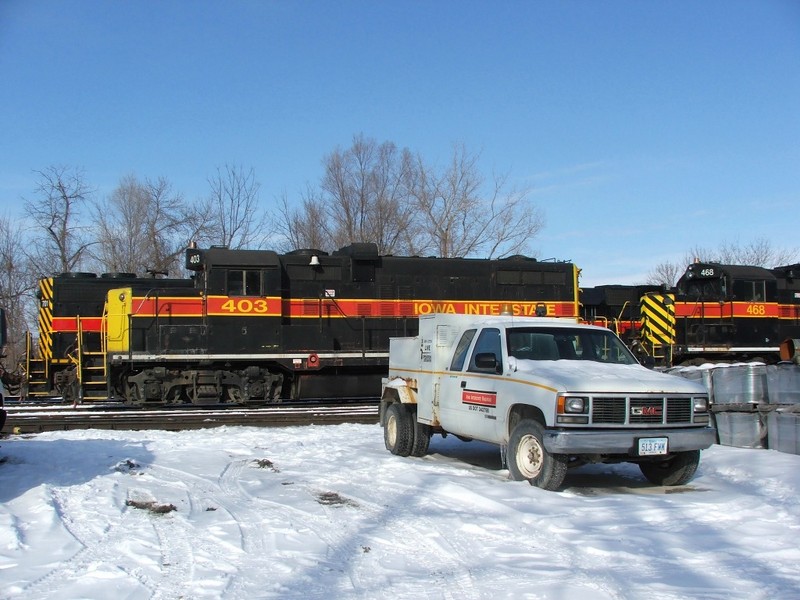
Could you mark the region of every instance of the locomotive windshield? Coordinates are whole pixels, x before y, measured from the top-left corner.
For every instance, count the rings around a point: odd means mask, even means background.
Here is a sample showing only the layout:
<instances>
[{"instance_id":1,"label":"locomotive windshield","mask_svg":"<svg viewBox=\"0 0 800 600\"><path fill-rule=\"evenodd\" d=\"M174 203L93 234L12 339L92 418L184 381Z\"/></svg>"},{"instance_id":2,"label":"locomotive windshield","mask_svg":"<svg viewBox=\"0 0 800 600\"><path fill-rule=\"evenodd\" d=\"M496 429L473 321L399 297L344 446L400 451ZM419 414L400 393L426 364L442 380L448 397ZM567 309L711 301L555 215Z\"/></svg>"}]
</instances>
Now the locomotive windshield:
<instances>
[{"instance_id":1,"label":"locomotive windshield","mask_svg":"<svg viewBox=\"0 0 800 600\"><path fill-rule=\"evenodd\" d=\"M610 331L579 328L527 328L522 327L509 329L507 335L509 356L520 359L535 360L588 360L598 362L620 364L634 364L638 362L620 339Z\"/></svg>"},{"instance_id":2,"label":"locomotive windshield","mask_svg":"<svg viewBox=\"0 0 800 600\"><path fill-rule=\"evenodd\" d=\"M725 297L725 292L724 279L717 279L713 280L694 280L687 283L685 293L689 298L701 300L719 300Z\"/></svg>"}]
</instances>

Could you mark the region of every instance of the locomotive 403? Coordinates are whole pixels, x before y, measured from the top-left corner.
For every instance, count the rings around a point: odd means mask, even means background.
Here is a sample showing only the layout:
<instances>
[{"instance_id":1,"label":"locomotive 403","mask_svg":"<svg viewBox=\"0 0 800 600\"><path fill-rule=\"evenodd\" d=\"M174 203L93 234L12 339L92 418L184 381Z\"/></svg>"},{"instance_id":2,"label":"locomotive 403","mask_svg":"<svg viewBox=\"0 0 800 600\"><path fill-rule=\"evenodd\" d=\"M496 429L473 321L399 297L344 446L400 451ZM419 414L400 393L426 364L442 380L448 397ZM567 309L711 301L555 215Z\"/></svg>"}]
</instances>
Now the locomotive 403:
<instances>
[{"instance_id":1,"label":"locomotive 403","mask_svg":"<svg viewBox=\"0 0 800 600\"><path fill-rule=\"evenodd\" d=\"M190 248L186 252L186 268L195 274L191 279L141 279L130 274L96 277L89 274L69 274L43 280L40 290L39 353L30 352L28 395L59 395L73 401L113 398L135 406L170 404L269 403L290 399L378 397L388 365L389 337L417 334L419 315L436 310L455 313L496 314L506 305L520 313L578 317L577 267L567 262L543 262L520 256L497 260L380 256L374 243L352 244L331 254L315 250L301 250L283 254L270 251Z\"/></svg>"}]
</instances>

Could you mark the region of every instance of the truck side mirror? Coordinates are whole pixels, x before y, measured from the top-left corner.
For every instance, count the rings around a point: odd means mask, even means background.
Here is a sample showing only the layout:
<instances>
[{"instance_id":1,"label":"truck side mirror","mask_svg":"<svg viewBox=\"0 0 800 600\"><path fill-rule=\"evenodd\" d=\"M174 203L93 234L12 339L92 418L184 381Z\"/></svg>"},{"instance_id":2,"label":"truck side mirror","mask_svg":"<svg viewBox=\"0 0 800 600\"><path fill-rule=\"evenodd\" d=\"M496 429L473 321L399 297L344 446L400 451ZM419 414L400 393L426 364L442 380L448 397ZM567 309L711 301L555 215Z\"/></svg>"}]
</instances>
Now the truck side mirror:
<instances>
[{"instance_id":1,"label":"truck side mirror","mask_svg":"<svg viewBox=\"0 0 800 600\"><path fill-rule=\"evenodd\" d=\"M475 355L475 364L476 368L483 370L492 371L496 371L498 363L496 357L493 353L479 353Z\"/></svg>"}]
</instances>

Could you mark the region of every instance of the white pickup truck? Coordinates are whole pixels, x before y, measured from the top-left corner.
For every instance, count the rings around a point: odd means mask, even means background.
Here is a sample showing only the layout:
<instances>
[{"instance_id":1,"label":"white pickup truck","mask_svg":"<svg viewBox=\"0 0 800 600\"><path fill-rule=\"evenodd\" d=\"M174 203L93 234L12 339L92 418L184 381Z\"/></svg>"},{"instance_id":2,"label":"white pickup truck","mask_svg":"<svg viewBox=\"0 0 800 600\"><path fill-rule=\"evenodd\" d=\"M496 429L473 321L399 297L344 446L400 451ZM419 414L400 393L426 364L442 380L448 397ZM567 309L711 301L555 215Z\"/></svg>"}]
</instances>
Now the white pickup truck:
<instances>
[{"instance_id":1,"label":"white pickup truck","mask_svg":"<svg viewBox=\"0 0 800 600\"><path fill-rule=\"evenodd\" d=\"M422 456L427 453L432 433L496 443L504 450L510 477L553 491L561 487L568 468L592 462L636 462L647 480L657 485L683 485L695 475L701 451L716 442L716 431L710 426L706 388L696 382L643 368L619 338L610 330L559 318L436 314L420 317L418 337L391 338L389 374L383 381L380 415L387 450L399 456Z\"/></svg>"}]
</instances>

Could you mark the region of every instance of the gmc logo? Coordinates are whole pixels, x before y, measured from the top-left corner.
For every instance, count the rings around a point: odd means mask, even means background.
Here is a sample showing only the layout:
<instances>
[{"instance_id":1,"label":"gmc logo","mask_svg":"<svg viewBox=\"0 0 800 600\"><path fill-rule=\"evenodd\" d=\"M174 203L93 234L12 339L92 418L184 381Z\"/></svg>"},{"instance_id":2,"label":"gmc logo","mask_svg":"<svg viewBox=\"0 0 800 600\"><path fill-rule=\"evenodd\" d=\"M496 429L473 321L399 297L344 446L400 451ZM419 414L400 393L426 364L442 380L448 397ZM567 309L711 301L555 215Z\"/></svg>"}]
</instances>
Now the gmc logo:
<instances>
[{"instance_id":1,"label":"gmc logo","mask_svg":"<svg viewBox=\"0 0 800 600\"><path fill-rule=\"evenodd\" d=\"M631 416L662 416L662 408L659 406L644 406L642 407L631 407Z\"/></svg>"}]
</instances>

